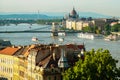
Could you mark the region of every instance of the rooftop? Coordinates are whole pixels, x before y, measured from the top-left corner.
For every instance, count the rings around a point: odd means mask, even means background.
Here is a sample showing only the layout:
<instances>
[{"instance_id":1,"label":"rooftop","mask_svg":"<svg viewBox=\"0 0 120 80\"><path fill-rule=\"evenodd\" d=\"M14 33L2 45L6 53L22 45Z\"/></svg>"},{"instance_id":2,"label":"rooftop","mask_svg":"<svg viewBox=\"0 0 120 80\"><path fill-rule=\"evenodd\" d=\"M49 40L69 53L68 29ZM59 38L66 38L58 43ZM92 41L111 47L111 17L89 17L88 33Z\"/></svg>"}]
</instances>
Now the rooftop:
<instances>
[{"instance_id":1,"label":"rooftop","mask_svg":"<svg viewBox=\"0 0 120 80\"><path fill-rule=\"evenodd\" d=\"M13 55L21 48L17 47L6 47L5 49L1 50L0 49L0 54L11 55Z\"/></svg>"}]
</instances>

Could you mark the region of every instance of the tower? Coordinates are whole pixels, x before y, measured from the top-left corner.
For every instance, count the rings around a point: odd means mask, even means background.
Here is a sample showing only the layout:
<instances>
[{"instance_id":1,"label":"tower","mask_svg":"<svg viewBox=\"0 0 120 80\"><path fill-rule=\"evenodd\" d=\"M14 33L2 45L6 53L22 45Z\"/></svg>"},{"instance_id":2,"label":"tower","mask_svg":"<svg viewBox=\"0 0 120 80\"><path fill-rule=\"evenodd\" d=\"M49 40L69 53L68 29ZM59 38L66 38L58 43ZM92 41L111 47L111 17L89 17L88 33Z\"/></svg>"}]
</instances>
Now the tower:
<instances>
[{"instance_id":1,"label":"tower","mask_svg":"<svg viewBox=\"0 0 120 80\"><path fill-rule=\"evenodd\" d=\"M54 36L58 36L58 28L54 22L52 24L52 34L50 35Z\"/></svg>"},{"instance_id":2,"label":"tower","mask_svg":"<svg viewBox=\"0 0 120 80\"><path fill-rule=\"evenodd\" d=\"M68 61L65 55L65 51L62 47L61 52L61 56L58 62L58 67L61 68L62 72L63 71L69 67Z\"/></svg>"},{"instance_id":3,"label":"tower","mask_svg":"<svg viewBox=\"0 0 120 80\"><path fill-rule=\"evenodd\" d=\"M80 18L79 17L79 16L76 11L74 7L73 6L73 10L69 13L69 18L76 19Z\"/></svg>"}]
</instances>

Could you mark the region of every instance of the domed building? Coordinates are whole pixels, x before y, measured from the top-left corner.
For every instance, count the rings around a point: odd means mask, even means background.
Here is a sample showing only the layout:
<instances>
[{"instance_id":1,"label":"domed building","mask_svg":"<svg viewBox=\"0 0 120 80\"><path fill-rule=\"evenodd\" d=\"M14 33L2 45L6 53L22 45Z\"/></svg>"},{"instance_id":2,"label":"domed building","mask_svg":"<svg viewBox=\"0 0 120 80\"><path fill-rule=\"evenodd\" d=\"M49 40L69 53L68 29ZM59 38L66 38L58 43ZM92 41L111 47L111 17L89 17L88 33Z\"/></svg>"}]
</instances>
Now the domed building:
<instances>
[{"instance_id":1,"label":"domed building","mask_svg":"<svg viewBox=\"0 0 120 80\"><path fill-rule=\"evenodd\" d=\"M79 30L83 30L84 27L90 26L94 26L94 24L92 20L93 19L88 19L84 18L86 19L82 18L84 19L80 18L79 17L79 16L76 11L74 7L73 7L72 11L68 14L70 15L65 16L62 23L63 27L67 28L68 29Z\"/></svg>"},{"instance_id":2,"label":"domed building","mask_svg":"<svg viewBox=\"0 0 120 80\"><path fill-rule=\"evenodd\" d=\"M79 16L73 6L73 10L69 13L69 17L67 18L71 19L70 18L74 19L78 19L79 17Z\"/></svg>"}]
</instances>

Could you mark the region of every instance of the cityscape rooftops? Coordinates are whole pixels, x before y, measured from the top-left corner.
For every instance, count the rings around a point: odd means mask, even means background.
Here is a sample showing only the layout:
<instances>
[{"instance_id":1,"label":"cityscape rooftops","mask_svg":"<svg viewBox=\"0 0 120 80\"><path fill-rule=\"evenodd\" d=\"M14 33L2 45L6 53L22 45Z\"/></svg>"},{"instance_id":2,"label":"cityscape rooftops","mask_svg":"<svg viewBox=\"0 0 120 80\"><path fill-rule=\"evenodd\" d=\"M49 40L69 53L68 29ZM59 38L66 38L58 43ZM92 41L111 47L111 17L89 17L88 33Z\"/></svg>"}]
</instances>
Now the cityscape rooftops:
<instances>
[{"instance_id":1,"label":"cityscape rooftops","mask_svg":"<svg viewBox=\"0 0 120 80\"><path fill-rule=\"evenodd\" d=\"M13 55L21 48L17 47L8 47L2 50L0 50L0 54L11 55Z\"/></svg>"}]
</instances>

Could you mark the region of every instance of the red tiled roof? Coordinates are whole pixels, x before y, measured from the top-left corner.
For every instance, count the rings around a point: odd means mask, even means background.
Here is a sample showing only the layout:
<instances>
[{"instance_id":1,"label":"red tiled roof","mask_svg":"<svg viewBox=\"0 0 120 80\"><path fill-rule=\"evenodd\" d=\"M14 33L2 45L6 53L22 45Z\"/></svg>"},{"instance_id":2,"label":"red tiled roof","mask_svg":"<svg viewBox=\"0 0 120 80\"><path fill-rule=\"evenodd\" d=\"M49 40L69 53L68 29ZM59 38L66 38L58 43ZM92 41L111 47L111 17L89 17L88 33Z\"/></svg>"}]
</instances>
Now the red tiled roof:
<instances>
[{"instance_id":1,"label":"red tiled roof","mask_svg":"<svg viewBox=\"0 0 120 80\"><path fill-rule=\"evenodd\" d=\"M29 50L35 47L35 45L30 45L32 46L25 48L28 50L25 50L23 54L25 55L23 56L27 57L29 54Z\"/></svg>"},{"instance_id":2,"label":"red tiled roof","mask_svg":"<svg viewBox=\"0 0 120 80\"><path fill-rule=\"evenodd\" d=\"M84 45L78 45L79 50L80 49L83 49L84 47Z\"/></svg>"},{"instance_id":3,"label":"red tiled roof","mask_svg":"<svg viewBox=\"0 0 120 80\"><path fill-rule=\"evenodd\" d=\"M8 48L6 48L2 50L0 50L0 54L11 55L12 55L20 49L20 48L6 47Z\"/></svg>"},{"instance_id":4,"label":"red tiled roof","mask_svg":"<svg viewBox=\"0 0 120 80\"><path fill-rule=\"evenodd\" d=\"M76 50L85 48L84 47L84 45L79 45L70 44L66 45L67 47L67 48L71 49L69 48Z\"/></svg>"}]
</instances>

